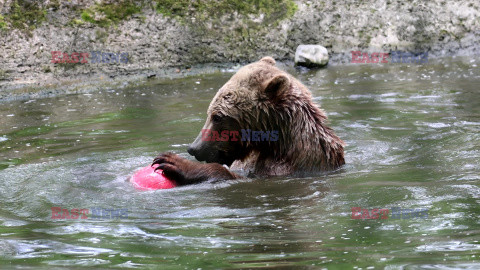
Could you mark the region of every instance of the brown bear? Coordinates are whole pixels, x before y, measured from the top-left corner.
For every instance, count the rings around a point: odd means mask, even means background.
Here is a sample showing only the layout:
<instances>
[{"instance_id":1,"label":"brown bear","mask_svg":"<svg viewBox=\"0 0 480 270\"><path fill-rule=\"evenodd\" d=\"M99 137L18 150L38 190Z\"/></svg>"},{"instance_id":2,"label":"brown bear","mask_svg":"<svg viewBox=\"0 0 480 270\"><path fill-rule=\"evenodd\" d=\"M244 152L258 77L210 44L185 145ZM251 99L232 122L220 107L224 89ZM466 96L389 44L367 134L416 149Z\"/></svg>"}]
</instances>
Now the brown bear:
<instances>
[{"instance_id":1,"label":"brown bear","mask_svg":"<svg viewBox=\"0 0 480 270\"><path fill-rule=\"evenodd\" d=\"M158 164L166 176L176 181L180 185L190 184L208 180L241 178L241 176L229 170L220 164L228 165L233 170L244 171L243 175L270 176L287 175L297 172L309 172L330 170L335 169L344 164L344 142L334 134L333 130L325 125L326 116L322 110L313 103L310 91L299 81L289 74L276 67L275 59L266 56L259 61L242 67L216 94L207 111L208 116L202 131L187 151L198 160L208 162L204 163L188 160L171 153L160 154L152 164ZM242 135L241 139L236 135Z\"/></svg>"}]
</instances>

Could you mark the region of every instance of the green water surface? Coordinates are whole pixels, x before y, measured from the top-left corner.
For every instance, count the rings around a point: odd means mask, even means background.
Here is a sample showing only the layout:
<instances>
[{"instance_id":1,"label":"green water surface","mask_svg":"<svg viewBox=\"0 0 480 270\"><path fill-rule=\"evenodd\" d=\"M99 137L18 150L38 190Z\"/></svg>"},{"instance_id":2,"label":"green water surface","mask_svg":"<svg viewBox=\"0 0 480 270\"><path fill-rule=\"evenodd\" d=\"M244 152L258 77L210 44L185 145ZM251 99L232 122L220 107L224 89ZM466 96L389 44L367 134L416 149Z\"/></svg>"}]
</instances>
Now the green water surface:
<instances>
[{"instance_id":1,"label":"green water surface","mask_svg":"<svg viewBox=\"0 0 480 270\"><path fill-rule=\"evenodd\" d=\"M306 71L282 66L308 86L315 99L327 113L330 125L346 143L346 165L338 171L307 178L280 177L202 184L159 191L141 191L134 189L127 179L138 168L148 165L159 152L172 151L191 159L186 150L204 124L208 105L218 89L227 81L234 71L181 79L152 81L145 86L39 99L0 103L0 269L74 269L79 268L211 269L480 269L480 120L479 59L455 58L434 60L427 64L338 65L319 70ZM382 219L352 219L351 207L391 209L395 207L428 210L428 218ZM51 207L86 209L128 209L128 219L52 219Z\"/></svg>"}]
</instances>

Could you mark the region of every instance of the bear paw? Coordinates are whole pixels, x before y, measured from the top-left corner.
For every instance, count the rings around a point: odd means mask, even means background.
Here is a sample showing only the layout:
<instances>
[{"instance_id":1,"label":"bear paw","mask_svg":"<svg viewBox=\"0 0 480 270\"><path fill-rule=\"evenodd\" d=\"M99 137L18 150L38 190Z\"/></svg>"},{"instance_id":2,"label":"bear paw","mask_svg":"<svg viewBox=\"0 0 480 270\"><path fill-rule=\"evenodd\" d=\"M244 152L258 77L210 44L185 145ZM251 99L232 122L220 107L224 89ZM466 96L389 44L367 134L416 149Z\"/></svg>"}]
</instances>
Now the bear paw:
<instances>
[{"instance_id":1,"label":"bear paw","mask_svg":"<svg viewBox=\"0 0 480 270\"><path fill-rule=\"evenodd\" d=\"M172 153L163 153L154 159L152 166L156 164L160 165L154 170L162 169L165 176L170 179L175 181L179 185L193 184L208 180L223 179L221 180L241 178L239 176L233 173L218 163L210 163L206 164L186 159Z\"/></svg>"}]
</instances>

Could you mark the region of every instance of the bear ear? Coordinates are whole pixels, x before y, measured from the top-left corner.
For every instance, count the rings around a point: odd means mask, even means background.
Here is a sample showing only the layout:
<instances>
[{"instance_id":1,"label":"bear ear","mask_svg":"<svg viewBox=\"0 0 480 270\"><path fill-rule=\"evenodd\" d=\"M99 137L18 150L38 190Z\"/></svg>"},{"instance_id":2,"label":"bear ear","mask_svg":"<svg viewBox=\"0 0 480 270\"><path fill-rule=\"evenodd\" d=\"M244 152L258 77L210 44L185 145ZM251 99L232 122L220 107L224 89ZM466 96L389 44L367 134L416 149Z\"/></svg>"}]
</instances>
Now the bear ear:
<instances>
[{"instance_id":1,"label":"bear ear","mask_svg":"<svg viewBox=\"0 0 480 270\"><path fill-rule=\"evenodd\" d=\"M275 61L272 57L268 56L267 57L263 57L260 61L266 63L270 65L275 66L276 62Z\"/></svg>"},{"instance_id":2,"label":"bear ear","mask_svg":"<svg viewBox=\"0 0 480 270\"><path fill-rule=\"evenodd\" d=\"M264 91L269 98L274 99L277 97L284 95L289 89L290 85L290 81L288 77L284 75L278 75L266 82Z\"/></svg>"}]
</instances>

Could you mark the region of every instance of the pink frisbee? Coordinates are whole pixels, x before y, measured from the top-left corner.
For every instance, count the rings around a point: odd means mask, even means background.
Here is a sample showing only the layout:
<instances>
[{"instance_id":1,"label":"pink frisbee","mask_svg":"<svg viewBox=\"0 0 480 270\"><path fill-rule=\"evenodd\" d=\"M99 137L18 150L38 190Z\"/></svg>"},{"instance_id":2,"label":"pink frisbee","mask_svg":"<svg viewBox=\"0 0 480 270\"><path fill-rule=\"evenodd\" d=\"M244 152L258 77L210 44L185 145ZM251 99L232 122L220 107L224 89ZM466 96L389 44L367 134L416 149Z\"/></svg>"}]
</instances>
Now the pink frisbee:
<instances>
[{"instance_id":1,"label":"pink frisbee","mask_svg":"<svg viewBox=\"0 0 480 270\"><path fill-rule=\"evenodd\" d=\"M165 177L163 174L161 169L154 171L155 168L158 167L158 163L153 166L148 166L143 168L139 170L130 178L130 182L132 182L137 189L148 190L164 189L168 189L173 188L177 186L176 182Z\"/></svg>"}]
</instances>

